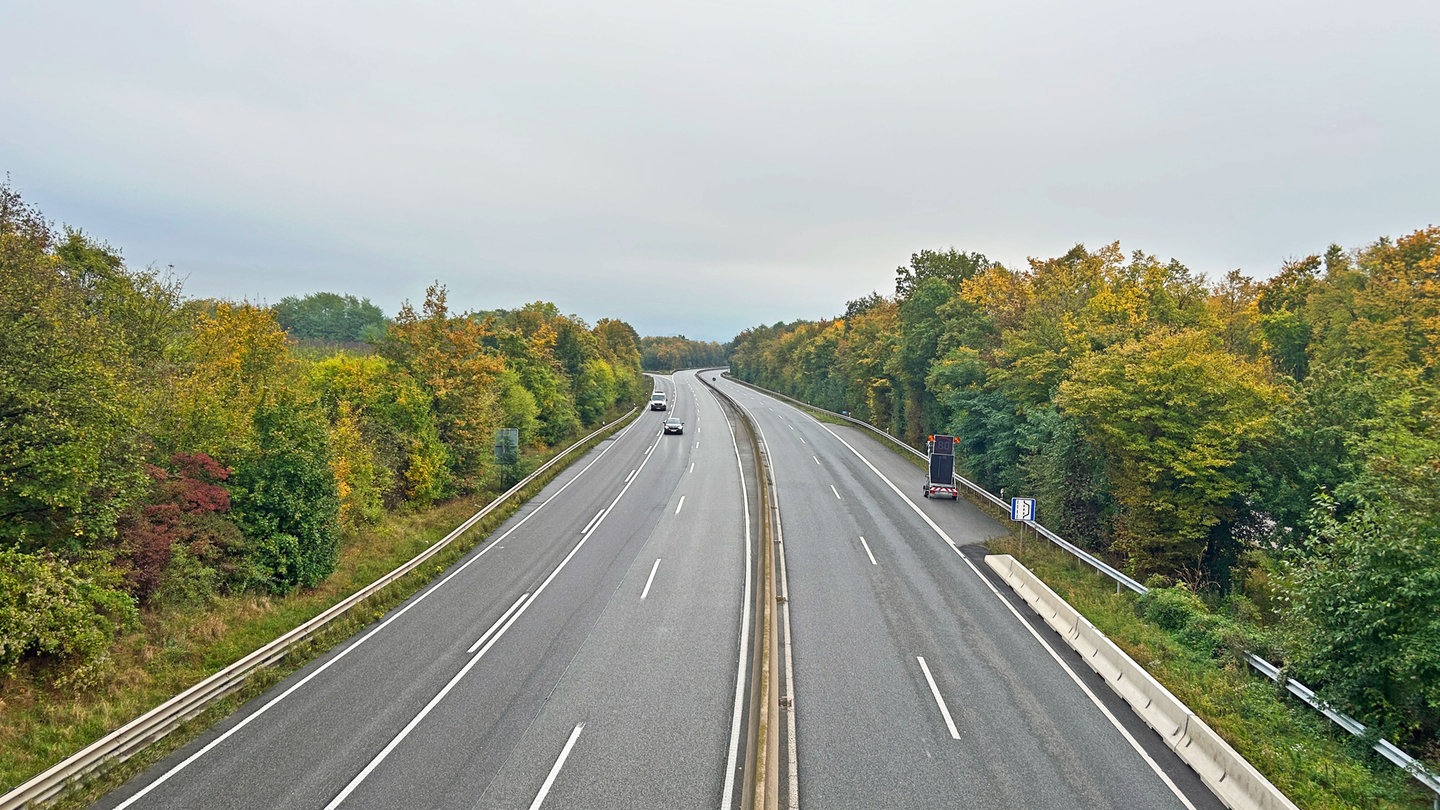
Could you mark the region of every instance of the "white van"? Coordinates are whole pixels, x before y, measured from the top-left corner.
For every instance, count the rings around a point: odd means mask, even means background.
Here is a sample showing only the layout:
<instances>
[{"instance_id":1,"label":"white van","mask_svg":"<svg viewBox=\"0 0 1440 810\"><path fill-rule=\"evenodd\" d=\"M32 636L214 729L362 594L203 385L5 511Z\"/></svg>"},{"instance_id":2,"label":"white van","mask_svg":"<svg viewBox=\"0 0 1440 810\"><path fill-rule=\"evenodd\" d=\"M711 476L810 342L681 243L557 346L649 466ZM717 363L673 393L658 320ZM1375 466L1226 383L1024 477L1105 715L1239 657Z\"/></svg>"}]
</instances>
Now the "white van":
<instances>
[{"instance_id":1,"label":"white van","mask_svg":"<svg viewBox=\"0 0 1440 810\"><path fill-rule=\"evenodd\" d=\"M650 410L667 411L667 399L666 394L662 391L655 391L652 395L650 402Z\"/></svg>"}]
</instances>

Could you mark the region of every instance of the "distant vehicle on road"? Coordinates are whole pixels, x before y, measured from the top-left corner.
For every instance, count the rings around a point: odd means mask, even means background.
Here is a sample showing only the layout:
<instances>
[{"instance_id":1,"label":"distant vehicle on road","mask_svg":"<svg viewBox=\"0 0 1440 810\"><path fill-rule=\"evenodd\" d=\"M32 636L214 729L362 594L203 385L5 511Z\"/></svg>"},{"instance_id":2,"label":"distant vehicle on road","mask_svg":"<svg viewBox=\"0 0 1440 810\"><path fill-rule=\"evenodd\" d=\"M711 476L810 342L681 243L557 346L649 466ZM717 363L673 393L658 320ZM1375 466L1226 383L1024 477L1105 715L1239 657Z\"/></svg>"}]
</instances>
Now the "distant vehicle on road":
<instances>
[{"instance_id":1,"label":"distant vehicle on road","mask_svg":"<svg viewBox=\"0 0 1440 810\"><path fill-rule=\"evenodd\" d=\"M662 391L655 391L652 395L649 406L651 410L660 411L666 411L668 407L666 394Z\"/></svg>"},{"instance_id":2,"label":"distant vehicle on road","mask_svg":"<svg viewBox=\"0 0 1440 810\"><path fill-rule=\"evenodd\" d=\"M683 434L684 422L678 418L670 417L665 420L663 432L666 434Z\"/></svg>"}]
</instances>

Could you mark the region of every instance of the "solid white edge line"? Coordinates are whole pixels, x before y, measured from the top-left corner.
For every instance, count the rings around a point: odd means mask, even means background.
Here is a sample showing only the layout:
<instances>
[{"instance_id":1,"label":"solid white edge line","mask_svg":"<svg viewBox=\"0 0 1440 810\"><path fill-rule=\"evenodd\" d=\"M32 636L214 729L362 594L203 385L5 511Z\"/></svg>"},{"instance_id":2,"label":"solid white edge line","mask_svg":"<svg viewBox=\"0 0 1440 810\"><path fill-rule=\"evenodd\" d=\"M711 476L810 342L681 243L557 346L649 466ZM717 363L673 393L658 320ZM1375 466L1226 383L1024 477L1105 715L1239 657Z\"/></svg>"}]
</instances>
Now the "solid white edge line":
<instances>
[{"instance_id":1,"label":"solid white edge line","mask_svg":"<svg viewBox=\"0 0 1440 810\"><path fill-rule=\"evenodd\" d=\"M674 514L678 515L683 507L685 499L685 495L682 495L677 504Z\"/></svg>"},{"instance_id":2,"label":"solid white edge line","mask_svg":"<svg viewBox=\"0 0 1440 810\"><path fill-rule=\"evenodd\" d=\"M959 740L960 736L951 714L923 657L916 656L934 698L942 714L952 739Z\"/></svg>"},{"instance_id":3,"label":"solid white edge line","mask_svg":"<svg viewBox=\"0 0 1440 810\"><path fill-rule=\"evenodd\" d=\"M959 549L952 539L887 477L845 440L818 420L813 420L833 436L893 490L957 555L980 580L1009 610L1020 623L1092 702L1152 770L1188 810L1195 810L1194 806L1157 763L1129 732L1040 634Z\"/></svg>"},{"instance_id":4,"label":"solid white edge line","mask_svg":"<svg viewBox=\"0 0 1440 810\"><path fill-rule=\"evenodd\" d=\"M342 650L309 674L187 758L116 806L115 810L124 810L257 719L302 687L340 661L442 587L492 550L500 547L502 542L553 501L552 497L518 520L515 525L496 538L448 575L411 599L367 634ZM619 442L610 442L590 463L586 465L556 491L557 496L577 481ZM617 440L643 421L638 418L616 435Z\"/></svg>"},{"instance_id":5,"label":"solid white edge line","mask_svg":"<svg viewBox=\"0 0 1440 810\"><path fill-rule=\"evenodd\" d=\"M872 565L878 565L873 554L864 537L860 536L859 538L866 553L869 558Z\"/></svg>"},{"instance_id":6,"label":"solid white edge line","mask_svg":"<svg viewBox=\"0 0 1440 810\"><path fill-rule=\"evenodd\" d=\"M645 600L650 589L662 558L657 558L653 566L640 597L641 602Z\"/></svg>"},{"instance_id":7,"label":"solid white edge line","mask_svg":"<svg viewBox=\"0 0 1440 810\"><path fill-rule=\"evenodd\" d=\"M750 615L752 596L752 525L749 510L748 488L745 479L743 462L733 425L725 418L726 426L731 438L737 464L737 472L741 489L744 520L744 583L735 687L730 735L727 751L726 766L720 810L732 810L734 803L734 790L737 779L737 768L741 732L744 716L744 698L746 679L747 650L749 645Z\"/></svg>"},{"instance_id":8,"label":"solid white edge line","mask_svg":"<svg viewBox=\"0 0 1440 810\"><path fill-rule=\"evenodd\" d=\"M575 726L569 738L563 747L557 759L528 810L538 810L547 796L585 725L583 721Z\"/></svg>"},{"instance_id":9,"label":"solid white edge line","mask_svg":"<svg viewBox=\"0 0 1440 810\"><path fill-rule=\"evenodd\" d=\"M528 592L523 595L508 609L496 621L471 647L467 649L467 653L473 654L488 638L492 636L511 614L521 606L529 595Z\"/></svg>"},{"instance_id":10,"label":"solid white edge line","mask_svg":"<svg viewBox=\"0 0 1440 810\"><path fill-rule=\"evenodd\" d=\"M327 806L324 810L335 810L390 754L486 654L540 596L582 548L598 527L598 522L591 533L585 534L542 582L532 594L474 655L460 671L425 706L380 753L376 755ZM634 483L626 484L603 512L606 516ZM641 466L648 462L648 457Z\"/></svg>"}]
</instances>

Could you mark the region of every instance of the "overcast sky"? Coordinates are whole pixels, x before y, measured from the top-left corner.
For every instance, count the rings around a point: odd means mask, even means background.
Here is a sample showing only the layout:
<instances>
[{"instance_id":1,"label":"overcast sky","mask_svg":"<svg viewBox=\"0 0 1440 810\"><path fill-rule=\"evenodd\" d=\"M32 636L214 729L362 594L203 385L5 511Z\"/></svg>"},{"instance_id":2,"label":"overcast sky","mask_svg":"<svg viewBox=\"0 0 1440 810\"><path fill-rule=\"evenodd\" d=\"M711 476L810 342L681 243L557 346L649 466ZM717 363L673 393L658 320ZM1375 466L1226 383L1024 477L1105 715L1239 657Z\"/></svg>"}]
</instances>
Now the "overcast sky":
<instances>
[{"instance_id":1,"label":"overcast sky","mask_svg":"<svg viewBox=\"0 0 1440 810\"><path fill-rule=\"evenodd\" d=\"M1216 278L1233 268L1266 278L1286 259L1440 224L1440 1L1180 3L1132 0L677 2L673 0L410 2L6 0L0 6L0 172L47 216L112 244L132 267L172 265L189 295L266 302L322 290L365 296L390 314L438 279L457 309L494 309L545 299L589 321L620 317L644 333L725 341L752 324L839 315L848 299L893 289L894 269L921 248L975 250L1010 266L1116 240Z\"/></svg>"}]
</instances>

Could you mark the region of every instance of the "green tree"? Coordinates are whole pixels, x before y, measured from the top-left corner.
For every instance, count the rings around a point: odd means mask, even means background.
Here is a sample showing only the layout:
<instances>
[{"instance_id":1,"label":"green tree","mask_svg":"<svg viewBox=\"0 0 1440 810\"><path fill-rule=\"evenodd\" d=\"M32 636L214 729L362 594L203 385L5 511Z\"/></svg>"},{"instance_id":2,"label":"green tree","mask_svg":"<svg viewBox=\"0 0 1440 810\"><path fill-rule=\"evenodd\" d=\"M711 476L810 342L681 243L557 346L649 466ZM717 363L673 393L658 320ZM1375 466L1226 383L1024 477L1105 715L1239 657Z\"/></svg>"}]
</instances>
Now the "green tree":
<instances>
[{"instance_id":1,"label":"green tree","mask_svg":"<svg viewBox=\"0 0 1440 810\"><path fill-rule=\"evenodd\" d=\"M1107 551L1112 543L1115 507L1107 471L1110 465L1102 446L1089 440L1079 421L1052 406L1029 409L1024 424L1013 433L1020 448L1016 465L1023 473L1023 481L1010 491L1024 492L1035 498L1044 523L1068 539L1098 551Z\"/></svg>"},{"instance_id":2,"label":"green tree","mask_svg":"<svg viewBox=\"0 0 1440 810\"><path fill-rule=\"evenodd\" d=\"M0 545L78 551L112 539L116 518L145 489L140 396L128 383L133 367L130 351L104 315L90 306L85 286L57 254L55 238L42 216L7 186L0 186Z\"/></svg>"},{"instance_id":3,"label":"green tree","mask_svg":"<svg viewBox=\"0 0 1440 810\"><path fill-rule=\"evenodd\" d=\"M987 270L992 263L980 253L964 253L951 248L943 251L922 250L912 255L910 265L897 267L895 289L896 299L902 301L909 298L920 284L929 279L940 281L952 290L958 290L965 281Z\"/></svg>"},{"instance_id":4,"label":"green tree","mask_svg":"<svg viewBox=\"0 0 1440 810\"><path fill-rule=\"evenodd\" d=\"M230 480L235 517L248 541L249 555L254 567L250 585L281 594L298 587L314 587L333 571L338 559L340 497L330 462L327 424L319 407L295 392L281 391L267 394L254 413L256 441L251 451L240 459Z\"/></svg>"},{"instance_id":5,"label":"green tree","mask_svg":"<svg viewBox=\"0 0 1440 810\"><path fill-rule=\"evenodd\" d=\"M1278 370L1297 379L1304 379L1309 369L1309 348L1313 333L1313 326L1306 311L1309 296L1316 288L1320 260L1319 256L1310 256L1303 260L1287 262L1276 276L1260 284L1256 305L1260 315L1260 325L1268 351L1275 366Z\"/></svg>"},{"instance_id":6,"label":"green tree","mask_svg":"<svg viewBox=\"0 0 1440 810\"><path fill-rule=\"evenodd\" d=\"M507 370L502 379L502 391L499 403L503 427L519 430L519 442L522 447L532 444L536 439L541 427L539 407L534 396L524 385L518 374Z\"/></svg>"},{"instance_id":7,"label":"green tree","mask_svg":"<svg viewBox=\"0 0 1440 810\"><path fill-rule=\"evenodd\" d=\"M899 301L900 337L898 349L889 368L903 391L903 437L915 444L936 430L943 420L937 401L925 384L932 364L942 354L940 340L947 330L939 312L950 300L954 292L942 277L928 277L916 282L909 295Z\"/></svg>"},{"instance_id":8,"label":"green tree","mask_svg":"<svg viewBox=\"0 0 1440 810\"><path fill-rule=\"evenodd\" d=\"M508 367L518 376L520 382L531 395L537 410L534 437L548 444L558 444L578 429L580 421L569 383L553 353L556 337L555 323L561 317L553 304L535 302L515 311L504 313L492 331L492 343L504 356ZM531 439L522 435L522 443L528 443Z\"/></svg>"},{"instance_id":9,"label":"green tree","mask_svg":"<svg viewBox=\"0 0 1440 810\"><path fill-rule=\"evenodd\" d=\"M727 361L727 350L719 343L693 340L682 335L672 336L648 336L638 339L641 364L644 370L665 372L685 368L694 368L725 365ZM597 334L601 328L597 324Z\"/></svg>"},{"instance_id":10,"label":"green tree","mask_svg":"<svg viewBox=\"0 0 1440 810\"><path fill-rule=\"evenodd\" d=\"M47 552L28 554L17 550L0 548L0 677L26 656L43 655L57 657L64 666L52 670L57 687L83 685L103 670L117 629L132 625L139 616L133 599L119 587L118 572L91 563L76 565Z\"/></svg>"},{"instance_id":11,"label":"green tree","mask_svg":"<svg viewBox=\"0 0 1440 810\"><path fill-rule=\"evenodd\" d=\"M384 313L367 299L358 299L353 295L342 295L326 292L316 292L303 297L287 296L273 306L274 316L283 329L295 338L339 342L372 342L383 338L386 321Z\"/></svg>"},{"instance_id":12,"label":"green tree","mask_svg":"<svg viewBox=\"0 0 1440 810\"><path fill-rule=\"evenodd\" d=\"M1265 439L1281 392L1265 380L1264 370L1219 348L1216 337L1196 330L1156 333L1085 357L1059 387L1055 401L1059 411L1077 420L1088 439L1106 455L1108 479L1117 508L1115 530L1117 547L1128 555L1131 568L1141 573L1197 573L1205 569L1210 529L1223 519L1222 510L1241 485L1234 466L1249 445Z\"/></svg>"},{"instance_id":13,"label":"green tree","mask_svg":"<svg viewBox=\"0 0 1440 810\"><path fill-rule=\"evenodd\" d=\"M1440 529L1431 495L1432 511L1417 513L1385 498L1368 500L1342 520L1335 515L1334 501L1322 498L1313 522L1318 528L1303 552L1294 556L1288 569L1291 598L1286 624L1294 670L1319 687L1322 696L1404 743L1430 747L1440 740L1440 610L1436 610L1436 594L1440 594ZM1440 491L1440 476L1429 472L1430 493Z\"/></svg>"}]
</instances>

